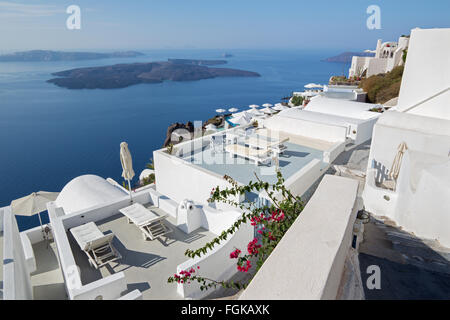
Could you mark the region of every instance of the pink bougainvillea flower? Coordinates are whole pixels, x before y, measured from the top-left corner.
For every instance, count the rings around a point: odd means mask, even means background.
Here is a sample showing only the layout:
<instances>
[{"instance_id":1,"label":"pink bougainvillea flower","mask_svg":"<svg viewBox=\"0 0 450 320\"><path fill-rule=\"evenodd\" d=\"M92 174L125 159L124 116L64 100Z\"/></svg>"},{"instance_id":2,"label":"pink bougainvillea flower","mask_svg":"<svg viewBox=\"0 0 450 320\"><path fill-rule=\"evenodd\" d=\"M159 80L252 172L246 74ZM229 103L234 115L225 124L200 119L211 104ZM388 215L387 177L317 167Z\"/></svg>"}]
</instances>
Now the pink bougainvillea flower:
<instances>
[{"instance_id":1,"label":"pink bougainvillea flower","mask_svg":"<svg viewBox=\"0 0 450 320\"><path fill-rule=\"evenodd\" d=\"M259 253L258 249L262 247L261 246L260 244L257 244L258 240L259 239L255 238L250 242L249 243L247 247L248 252L250 255L257 254Z\"/></svg>"},{"instance_id":2,"label":"pink bougainvillea flower","mask_svg":"<svg viewBox=\"0 0 450 320\"><path fill-rule=\"evenodd\" d=\"M231 259L235 259L239 257L239 255L241 252L241 250L237 249L236 250L230 253L230 257Z\"/></svg>"}]
</instances>

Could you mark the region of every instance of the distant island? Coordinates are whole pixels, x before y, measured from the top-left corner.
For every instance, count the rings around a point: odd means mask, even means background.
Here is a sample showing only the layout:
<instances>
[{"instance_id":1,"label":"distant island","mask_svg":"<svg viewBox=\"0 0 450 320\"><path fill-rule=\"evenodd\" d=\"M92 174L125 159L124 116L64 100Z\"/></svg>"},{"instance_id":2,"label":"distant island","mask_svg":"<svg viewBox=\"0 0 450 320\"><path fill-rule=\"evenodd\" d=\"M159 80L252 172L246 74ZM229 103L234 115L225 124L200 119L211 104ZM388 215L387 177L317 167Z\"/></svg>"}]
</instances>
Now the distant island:
<instances>
[{"instance_id":1,"label":"distant island","mask_svg":"<svg viewBox=\"0 0 450 320\"><path fill-rule=\"evenodd\" d=\"M109 66L81 68L74 69L53 73L52 75L60 77L46 81L61 87L72 89L94 89L98 88L103 89L122 88L141 83L160 83L167 80L176 81L190 81L220 77L260 77L259 73L234 69L222 68L211 68L204 65L218 62L217 61L178 59L175 60L171 59L166 62L134 63L130 64L120 64Z\"/></svg>"},{"instance_id":2,"label":"distant island","mask_svg":"<svg viewBox=\"0 0 450 320\"><path fill-rule=\"evenodd\" d=\"M352 59L353 56L370 57L374 57L374 55L373 53L361 52L345 52L335 56L331 57L323 60L321 61L330 62L347 63L351 63Z\"/></svg>"},{"instance_id":3,"label":"distant island","mask_svg":"<svg viewBox=\"0 0 450 320\"><path fill-rule=\"evenodd\" d=\"M29 51L16 52L11 54L0 55L0 62L28 62L51 61L69 61L90 60L110 58L122 58L135 57L144 55L143 53L132 51L106 53L84 52L67 52L61 51L39 50L33 50Z\"/></svg>"}]
</instances>

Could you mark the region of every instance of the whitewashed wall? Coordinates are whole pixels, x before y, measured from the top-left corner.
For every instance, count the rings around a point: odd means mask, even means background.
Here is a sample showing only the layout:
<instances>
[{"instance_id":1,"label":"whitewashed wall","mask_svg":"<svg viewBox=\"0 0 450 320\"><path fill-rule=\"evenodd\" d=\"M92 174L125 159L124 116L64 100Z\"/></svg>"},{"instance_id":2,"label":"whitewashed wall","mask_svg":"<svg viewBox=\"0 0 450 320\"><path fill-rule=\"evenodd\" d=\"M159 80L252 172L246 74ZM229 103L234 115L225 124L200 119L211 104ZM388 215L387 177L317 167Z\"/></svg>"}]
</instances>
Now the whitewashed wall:
<instances>
[{"instance_id":1,"label":"whitewashed wall","mask_svg":"<svg viewBox=\"0 0 450 320\"><path fill-rule=\"evenodd\" d=\"M265 127L271 130L279 131L290 134L322 140L333 142L344 141L346 140L347 127L342 126L332 125L298 119L295 119L278 116L274 116L264 121Z\"/></svg>"},{"instance_id":2,"label":"whitewashed wall","mask_svg":"<svg viewBox=\"0 0 450 320\"><path fill-rule=\"evenodd\" d=\"M181 264L177 268L177 273L183 270L189 270L192 268L196 270L195 274L204 277L220 281L229 279L238 272L236 264L236 259L230 259L229 254L237 248L238 248L245 253L247 244L253 239L254 233L254 227L249 224L251 223L241 224L241 227L231 236L225 241L215 247L205 255L188 260ZM177 284L177 291L179 295L185 298L201 299L212 292L212 289L200 291L200 284L196 282L189 283Z\"/></svg>"},{"instance_id":3,"label":"whitewashed wall","mask_svg":"<svg viewBox=\"0 0 450 320\"><path fill-rule=\"evenodd\" d=\"M367 77L369 77L373 75L377 75L378 74L387 72L387 67L388 59L380 58L372 58L369 63L369 65L367 73Z\"/></svg>"},{"instance_id":4,"label":"whitewashed wall","mask_svg":"<svg viewBox=\"0 0 450 320\"><path fill-rule=\"evenodd\" d=\"M302 196L314 183L322 174L323 172L321 169L322 161L318 159L314 159L307 164L300 170L290 177L285 181L285 187L290 190L293 195L298 196Z\"/></svg>"},{"instance_id":5,"label":"whitewashed wall","mask_svg":"<svg viewBox=\"0 0 450 320\"><path fill-rule=\"evenodd\" d=\"M406 230L413 232L418 236L438 239L443 245L450 246L450 237L448 231L450 227L450 220L448 208L448 200L450 196L449 184L450 168L448 164L450 151L450 121L397 112L389 111L382 115L374 129L374 135L369 156L366 183L363 195L364 203L366 210L375 214L387 216L395 221ZM401 142L407 143L408 150L403 159L395 192L377 188L374 182L375 172L372 168L374 161L382 164L389 171Z\"/></svg>"},{"instance_id":6,"label":"whitewashed wall","mask_svg":"<svg viewBox=\"0 0 450 320\"><path fill-rule=\"evenodd\" d=\"M93 299L110 300L118 299L121 297L121 293L125 292L127 289L127 285L125 276L123 272L119 272L113 274L109 276L90 283L74 290L73 291L73 300L95 300Z\"/></svg>"},{"instance_id":7,"label":"whitewashed wall","mask_svg":"<svg viewBox=\"0 0 450 320\"><path fill-rule=\"evenodd\" d=\"M365 57L353 56L352 58L352 62L351 67L349 70L349 77L352 77L357 75L360 70L363 71L368 69L370 60L374 58L372 57Z\"/></svg>"},{"instance_id":8,"label":"whitewashed wall","mask_svg":"<svg viewBox=\"0 0 450 320\"><path fill-rule=\"evenodd\" d=\"M424 100L450 87L450 28L445 29L412 29L405 69L402 81L397 109L403 111ZM429 117L433 117L450 120L450 92L447 91L444 95L431 100L427 103L408 112Z\"/></svg>"},{"instance_id":9,"label":"whitewashed wall","mask_svg":"<svg viewBox=\"0 0 450 320\"><path fill-rule=\"evenodd\" d=\"M363 122L358 123L356 126L350 129L350 136L354 141L354 145L358 145L372 138L373 130L374 126L378 119L374 118ZM353 130L355 130L356 134L353 133Z\"/></svg>"},{"instance_id":10,"label":"whitewashed wall","mask_svg":"<svg viewBox=\"0 0 450 320\"><path fill-rule=\"evenodd\" d=\"M172 199L178 203L186 199L201 203L205 203L210 196L211 190L218 186L225 187L229 184L219 175L205 170L197 166L158 150L153 152L153 156L155 167L156 188L158 192Z\"/></svg>"},{"instance_id":11,"label":"whitewashed wall","mask_svg":"<svg viewBox=\"0 0 450 320\"><path fill-rule=\"evenodd\" d=\"M325 175L316 191L302 212L257 273L247 288L240 296L238 300L315 299L335 299L343 272L345 259L351 244L353 226L355 221L357 208L355 204L358 186L358 182L352 179L329 175Z\"/></svg>"},{"instance_id":12,"label":"whitewashed wall","mask_svg":"<svg viewBox=\"0 0 450 320\"><path fill-rule=\"evenodd\" d=\"M3 217L3 300L29 300L33 299L33 292L31 282L30 274L27 263L16 219L10 208L12 207L0 208L0 213Z\"/></svg>"}]
</instances>

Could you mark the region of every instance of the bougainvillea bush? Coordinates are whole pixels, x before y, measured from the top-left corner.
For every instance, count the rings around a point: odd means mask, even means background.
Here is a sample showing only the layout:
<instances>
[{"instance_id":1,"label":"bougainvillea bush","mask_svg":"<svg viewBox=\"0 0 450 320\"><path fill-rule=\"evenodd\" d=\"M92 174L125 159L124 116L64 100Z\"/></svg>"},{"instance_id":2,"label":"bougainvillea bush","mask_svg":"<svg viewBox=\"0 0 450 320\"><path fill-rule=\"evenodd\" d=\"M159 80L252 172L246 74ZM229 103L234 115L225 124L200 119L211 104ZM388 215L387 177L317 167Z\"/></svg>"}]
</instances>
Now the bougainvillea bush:
<instances>
[{"instance_id":1,"label":"bougainvillea bush","mask_svg":"<svg viewBox=\"0 0 450 320\"><path fill-rule=\"evenodd\" d=\"M229 204L243 210L243 214L232 226L201 248L194 250L188 249L185 254L188 258L200 257L235 233L242 224L250 223L256 230L254 239L242 248L235 248L229 255L229 259L236 260L236 267L239 272L248 273L253 266L255 271L260 268L303 209L304 205L300 198L292 194L284 185L284 179L278 170L276 183L272 184L263 181L256 176L256 182L250 181L248 185L241 186L229 176L224 176L225 180L230 183L231 187L223 189L217 187L212 190L209 202L221 202ZM223 281L201 277L201 269L197 267L175 274L168 279L168 283L184 283L199 282L201 291L214 287L221 286L225 288L245 288L251 280L244 282ZM246 194L264 192L271 203L262 207L254 202L248 201ZM245 196L246 201L240 202L233 200L238 195Z\"/></svg>"}]
</instances>

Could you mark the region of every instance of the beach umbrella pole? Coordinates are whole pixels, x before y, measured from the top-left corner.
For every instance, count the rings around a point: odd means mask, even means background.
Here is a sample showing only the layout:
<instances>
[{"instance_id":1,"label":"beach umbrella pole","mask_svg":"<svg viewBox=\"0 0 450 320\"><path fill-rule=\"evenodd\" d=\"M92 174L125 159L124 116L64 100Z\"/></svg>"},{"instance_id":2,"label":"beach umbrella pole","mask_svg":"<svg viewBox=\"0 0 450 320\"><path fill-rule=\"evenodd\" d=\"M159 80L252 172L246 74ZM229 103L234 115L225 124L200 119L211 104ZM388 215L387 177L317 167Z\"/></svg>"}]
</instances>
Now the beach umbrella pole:
<instances>
[{"instance_id":1,"label":"beach umbrella pole","mask_svg":"<svg viewBox=\"0 0 450 320\"><path fill-rule=\"evenodd\" d=\"M129 189L130 199L131 204L133 201L131 191L132 193L131 187L130 180L127 180L128 182Z\"/></svg>"},{"instance_id":2,"label":"beach umbrella pole","mask_svg":"<svg viewBox=\"0 0 450 320\"><path fill-rule=\"evenodd\" d=\"M39 220L40 222L41 230L43 237L44 241L46 239L44 233L44 231L42 221L40 214L39 212L38 214Z\"/></svg>"}]
</instances>

